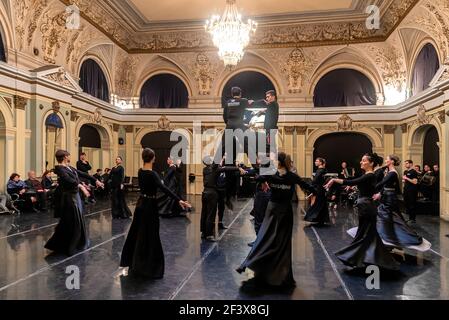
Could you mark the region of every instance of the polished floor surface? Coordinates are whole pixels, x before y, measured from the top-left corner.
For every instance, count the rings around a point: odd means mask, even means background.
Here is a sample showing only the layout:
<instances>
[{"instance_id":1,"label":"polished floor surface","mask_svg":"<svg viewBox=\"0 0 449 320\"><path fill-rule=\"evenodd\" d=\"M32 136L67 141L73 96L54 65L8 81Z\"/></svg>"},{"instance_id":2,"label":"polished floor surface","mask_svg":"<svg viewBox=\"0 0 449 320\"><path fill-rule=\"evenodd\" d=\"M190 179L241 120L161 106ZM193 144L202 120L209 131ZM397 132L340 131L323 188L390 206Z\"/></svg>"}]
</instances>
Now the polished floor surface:
<instances>
[{"instance_id":1,"label":"polished floor surface","mask_svg":"<svg viewBox=\"0 0 449 320\"><path fill-rule=\"evenodd\" d=\"M91 244L90 248L71 257L53 255L44 248L44 244L51 235L57 221L50 213L40 214L25 214L19 217L0 216L0 299L179 299L183 300L226 299L262 300L267 299L299 300L306 299L449 299L449 238L444 236L449 233L449 224L441 221L438 217L419 216L417 228L418 232L433 244L432 251L421 254L411 251L396 257L402 262L400 274L381 275L380 289L370 290L366 288L366 274L349 274L344 266L335 259L334 252L351 241L345 231L358 223L353 210L342 208L332 213L332 226L321 228L304 228L302 211L300 204L296 209L293 243L293 268L298 287L291 291L277 291L252 287L249 280L252 276L251 270L241 275L234 271L249 252L248 242L254 241L254 232L249 213L252 206L252 200L238 200L233 212L227 211L226 222L231 228L218 234L220 240L215 243L203 242L200 237L199 222L201 208L200 197L191 197L195 210L186 218L162 218L160 232L165 254L165 277L161 280L143 281L124 276L124 270L118 268L121 251L131 220L112 220L108 202L103 201L87 208L86 218ZM80 271L80 290L70 290L66 288L67 266L77 266ZM131 196L128 201L133 204L135 198Z\"/></svg>"}]
</instances>

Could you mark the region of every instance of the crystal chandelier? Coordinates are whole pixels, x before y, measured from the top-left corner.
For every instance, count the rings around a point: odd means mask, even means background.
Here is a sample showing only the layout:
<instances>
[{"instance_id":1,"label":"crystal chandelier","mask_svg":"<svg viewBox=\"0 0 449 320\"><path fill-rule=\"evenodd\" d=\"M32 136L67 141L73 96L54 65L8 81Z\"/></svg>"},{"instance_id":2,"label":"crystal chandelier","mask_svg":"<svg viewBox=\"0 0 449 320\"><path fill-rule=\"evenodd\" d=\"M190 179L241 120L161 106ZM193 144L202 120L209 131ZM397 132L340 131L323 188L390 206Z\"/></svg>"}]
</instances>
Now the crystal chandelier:
<instances>
[{"instance_id":1,"label":"crystal chandelier","mask_svg":"<svg viewBox=\"0 0 449 320\"><path fill-rule=\"evenodd\" d=\"M216 15L206 22L205 30L212 35L214 45L219 48L219 56L224 62L225 66L235 66L240 62L244 55L244 50L249 43L250 35L256 31L257 23L248 18L247 24L242 21L242 18L237 9L235 4L237 0L226 0L226 8L224 13L221 17Z\"/></svg>"}]
</instances>

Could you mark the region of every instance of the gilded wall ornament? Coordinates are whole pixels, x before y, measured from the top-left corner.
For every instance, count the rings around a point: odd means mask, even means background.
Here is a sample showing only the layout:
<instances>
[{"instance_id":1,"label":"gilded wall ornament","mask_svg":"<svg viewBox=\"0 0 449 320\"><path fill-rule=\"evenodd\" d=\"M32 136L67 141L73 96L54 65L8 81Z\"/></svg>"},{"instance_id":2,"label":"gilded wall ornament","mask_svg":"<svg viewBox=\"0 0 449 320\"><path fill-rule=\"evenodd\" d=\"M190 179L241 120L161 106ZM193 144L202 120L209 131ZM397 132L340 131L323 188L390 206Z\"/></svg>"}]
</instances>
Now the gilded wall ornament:
<instances>
[{"instance_id":1,"label":"gilded wall ornament","mask_svg":"<svg viewBox=\"0 0 449 320\"><path fill-rule=\"evenodd\" d=\"M343 114L337 121L337 130L340 131L348 131L353 130L353 119L349 116L347 114Z\"/></svg>"},{"instance_id":2,"label":"gilded wall ornament","mask_svg":"<svg viewBox=\"0 0 449 320\"><path fill-rule=\"evenodd\" d=\"M89 121L92 121L90 122L98 124L102 123L103 118L102 111L100 108L97 108L94 113L94 114L89 117Z\"/></svg>"},{"instance_id":3,"label":"gilded wall ornament","mask_svg":"<svg viewBox=\"0 0 449 320\"><path fill-rule=\"evenodd\" d=\"M24 97L17 95L13 95L14 105L16 109L25 110L26 106L28 102L28 99Z\"/></svg>"},{"instance_id":4,"label":"gilded wall ornament","mask_svg":"<svg viewBox=\"0 0 449 320\"><path fill-rule=\"evenodd\" d=\"M309 73L313 65L310 59L305 56L304 51L300 48L295 48L290 54L286 62L281 65L281 72L287 76L288 84L288 89L289 93L301 93L304 83L307 77L306 75Z\"/></svg>"},{"instance_id":5,"label":"gilded wall ornament","mask_svg":"<svg viewBox=\"0 0 449 320\"><path fill-rule=\"evenodd\" d=\"M171 123L169 119L164 115L158 120L158 129L162 130L166 130L170 128L170 123Z\"/></svg>"},{"instance_id":6,"label":"gilded wall ornament","mask_svg":"<svg viewBox=\"0 0 449 320\"><path fill-rule=\"evenodd\" d=\"M423 105L422 105L418 108L417 113L417 123L420 125L425 125L430 123L432 117L427 115L426 112L425 106Z\"/></svg>"},{"instance_id":7,"label":"gilded wall ornament","mask_svg":"<svg viewBox=\"0 0 449 320\"><path fill-rule=\"evenodd\" d=\"M44 60L49 63L54 64L56 63L55 57L56 58L58 49L67 42L67 36L66 21L69 14L65 11L64 11L51 16L49 12L44 13L43 21L40 27L40 31L42 32L42 48L44 56Z\"/></svg>"},{"instance_id":8,"label":"gilded wall ornament","mask_svg":"<svg viewBox=\"0 0 449 320\"><path fill-rule=\"evenodd\" d=\"M216 66L213 66L208 56L204 53L199 53L196 57L195 64L191 68L193 71L194 78L197 82L198 90L198 95L210 95L211 93L212 85L216 75L217 75Z\"/></svg>"}]
</instances>

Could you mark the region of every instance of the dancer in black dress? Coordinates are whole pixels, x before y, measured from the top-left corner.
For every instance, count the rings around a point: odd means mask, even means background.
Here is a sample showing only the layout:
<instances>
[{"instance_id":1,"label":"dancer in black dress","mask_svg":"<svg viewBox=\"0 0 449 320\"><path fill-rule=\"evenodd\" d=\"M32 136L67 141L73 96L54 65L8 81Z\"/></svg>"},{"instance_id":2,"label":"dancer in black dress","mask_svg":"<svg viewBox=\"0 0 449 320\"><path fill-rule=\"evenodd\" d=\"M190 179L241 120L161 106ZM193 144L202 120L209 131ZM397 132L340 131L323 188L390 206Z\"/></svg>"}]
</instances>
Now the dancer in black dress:
<instances>
[{"instance_id":1,"label":"dancer in black dress","mask_svg":"<svg viewBox=\"0 0 449 320\"><path fill-rule=\"evenodd\" d=\"M312 193L316 190L305 182L297 175L290 171L291 165L291 158L281 151L278 156L278 170L274 175L268 176L261 176L256 179L259 181L267 181L271 189L271 197L266 211L266 215L258 234L257 238L248 256L236 272L242 273L247 268L254 270L256 283L273 286L291 287L295 286L292 269L292 243L293 213L291 200L294 192L294 186L298 185L302 188Z\"/></svg>"},{"instance_id":2,"label":"dancer in black dress","mask_svg":"<svg viewBox=\"0 0 449 320\"><path fill-rule=\"evenodd\" d=\"M180 159L176 164L170 156L167 160L167 163L169 167L163 179L164 185L181 198L182 196L182 174L181 163ZM160 215L164 217L168 217L185 216L185 211L179 206L178 202L166 194L162 194L158 200L159 205L159 209Z\"/></svg>"},{"instance_id":3,"label":"dancer in black dress","mask_svg":"<svg viewBox=\"0 0 449 320\"><path fill-rule=\"evenodd\" d=\"M309 223L305 225L307 226L316 225L321 226L330 221L326 191L324 188L324 185L326 181L326 177L327 171L325 168L326 162L324 158L318 158L315 160L315 164L318 168L312 181L312 185L315 190L314 195L311 199L311 205L307 211L304 220Z\"/></svg>"},{"instance_id":4,"label":"dancer in black dress","mask_svg":"<svg viewBox=\"0 0 449 320\"><path fill-rule=\"evenodd\" d=\"M361 161L361 169L365 171L365 174L358 178L352 179L331 179L325 187L327 190L335 183L350 186L357 186L360 193L357 203L359 221L359 225L355 239L349 246L337 252L336 255L345 265L355 268L364 268L370 265L376 265L382 268L390 270L399 270L399 265L384 245L376 229L377 209L374 203L373 196L375 194L376 180L373 170L375 163L375 157L371 154L366 154Z\"/></svg>"},{"instance_id":5,"label":"dancer in black dress","mask_svg":"<svg viewBox=\"0 0 449 320\"><path fill-rule=\"evenodd\" d=\"M388 173L381 182L377 184L376 189L381 192L375 196L375 200L380 198L380 204L378 208L377 230L384 243L391 246L403 248L410 247L420 251L425 251L430 249L430 243L417 234L412 228L407 225L405 220L400 211L397 196L400 192L400 188L399 175L395 168L400 165L400 161L397 156L391 155L387 158L385 163L388 169Z\"/></svg>"},{"instance_id":6,"label":"dancer in black dress","mask_svg":"<svg viewBox=\"0 0 449 320\"><path fill-rule=\"evenodd\" d=\"M165 192L178 201L179 205L184 208L189 208L192 206L187 202L182 200L163 184L160 177L153 169L155 158L155 152L147 147L142 153L142 158L144 163L143 168L139 170L138 175L139 185L141 194L136 206L132 223L122 251L120 267L129 267L129 275L158 279L163 278L165 266L163 250L159 233L159 219L157 198L156 195L158 190Z\"/></svg>"},{"instance_id":7,"label":"dancer in black dress","mask_svg":"<svg viewBox=\"0 0 449 320\"><path fill-rule=\"evenodd\" d=\"M45 248L58 253L62 253L71 256L78 250L83 250L87 248L89 244L88 238L83 216L83 206L79 192L81 190L87 198L90 195L86 188L80 181L80 177L95 184L98 187L104 187L103 183L85 173L70 166L70 154L66 151L60 150L56 152L56 157L58 164L53 171L58 177L58 191L55 195L55 209L59 212L54 214L60 218L60 220L53 235L45 245Z\"/></svg>"},{"instance_id":8,"label":"dancer in black dress","mask_svg":"<svg viewBox=\"0 0 449 320\"><path fill-rule=\"evenodd\" d=\"M124 187L125 171L122 165L122 159L119 155L116 159L116 166L111 169L108 179L105 183L106 185L110 181L109 185L111 189L111 207L112 215L113 219L127 219L132 216L131 212L126 202L125 195Z\"/></svg>"}]
</instances>

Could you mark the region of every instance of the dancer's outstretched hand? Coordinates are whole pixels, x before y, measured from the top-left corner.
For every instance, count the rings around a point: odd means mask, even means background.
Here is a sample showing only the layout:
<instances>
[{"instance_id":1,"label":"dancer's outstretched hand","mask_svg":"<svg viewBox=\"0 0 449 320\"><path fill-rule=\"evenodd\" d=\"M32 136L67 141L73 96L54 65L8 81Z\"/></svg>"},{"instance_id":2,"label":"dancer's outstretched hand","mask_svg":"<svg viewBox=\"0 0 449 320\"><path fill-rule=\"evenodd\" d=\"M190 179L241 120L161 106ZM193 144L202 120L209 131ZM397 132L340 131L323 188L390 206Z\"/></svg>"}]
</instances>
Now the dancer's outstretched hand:
<instances>
[{"instance_id":1,"label":"dancer's outstretched hand","mask_svg":"<svg viewBox=\"0 0 449 320\"><path fill-rule=\"evenodd\" d=\"M96 183L97 188L101 188L104 189L104 183L100 182L102 181L97 180Z\"/></svg>"},{"instance_id":2,"label":"dancer's outstretched hand","mask_svg":"<svg viewBox=\"0 0 449 320\"><path fill-rule=\"evenodd\" d=\"M179 204L183 209L187 209L192 208L192 206L189 202L181 200L180 199Z\"/></svg>"}]
</instances>

